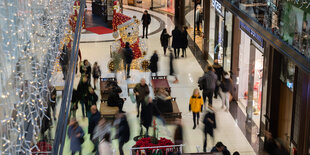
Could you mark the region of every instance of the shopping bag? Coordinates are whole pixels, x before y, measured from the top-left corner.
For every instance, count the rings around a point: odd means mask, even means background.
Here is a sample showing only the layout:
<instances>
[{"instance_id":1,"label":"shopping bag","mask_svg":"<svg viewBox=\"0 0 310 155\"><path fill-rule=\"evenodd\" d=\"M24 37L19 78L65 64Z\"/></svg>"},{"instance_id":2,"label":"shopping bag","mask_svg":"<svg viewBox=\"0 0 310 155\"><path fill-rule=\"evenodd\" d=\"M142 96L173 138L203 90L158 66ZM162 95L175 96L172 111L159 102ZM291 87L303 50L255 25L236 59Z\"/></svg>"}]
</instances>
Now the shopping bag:
<instances>
[{"instance_id":1,"label":"shopping bag","mask_svg":"<svg viewBox=\"0 0 310 155\"><path fill-rule=\"evenodd\" d=\"M136 103L136 99L134 93L129 93L129 97L130 97L132 103Z\"/></svg>"}]
</instances>

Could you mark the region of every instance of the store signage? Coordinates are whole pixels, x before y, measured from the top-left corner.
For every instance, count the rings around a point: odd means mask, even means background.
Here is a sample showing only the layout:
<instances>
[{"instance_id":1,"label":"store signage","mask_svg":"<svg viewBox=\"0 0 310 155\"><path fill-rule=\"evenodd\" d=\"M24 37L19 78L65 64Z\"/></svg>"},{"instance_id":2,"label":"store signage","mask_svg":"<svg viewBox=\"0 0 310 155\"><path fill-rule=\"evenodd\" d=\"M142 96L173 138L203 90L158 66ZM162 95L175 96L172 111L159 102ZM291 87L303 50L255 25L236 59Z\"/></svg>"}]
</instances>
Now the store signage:
<instances>
[{"instance_id":1,"label":"store signage","mask_svg":"<svg viewBox=\"0 0 310 155\"><path fill-rule=\"evenodd\" d=\"M222 7L221 3L220 3L216 0L212 0L212 5L219 14L222 15Z\"/></svg>"},{"instance_id":2,"label":"store signage","mask_svg":"<svg viewBox=\"0 0 310 155\"><path fill-rule=\"evenodd\" d=\"M263 44L264 42L263 38L250 28L245 24L244 23L240 21L240 29L244 32L249 36L263 48Z\"/></svg>"}]
</instances>

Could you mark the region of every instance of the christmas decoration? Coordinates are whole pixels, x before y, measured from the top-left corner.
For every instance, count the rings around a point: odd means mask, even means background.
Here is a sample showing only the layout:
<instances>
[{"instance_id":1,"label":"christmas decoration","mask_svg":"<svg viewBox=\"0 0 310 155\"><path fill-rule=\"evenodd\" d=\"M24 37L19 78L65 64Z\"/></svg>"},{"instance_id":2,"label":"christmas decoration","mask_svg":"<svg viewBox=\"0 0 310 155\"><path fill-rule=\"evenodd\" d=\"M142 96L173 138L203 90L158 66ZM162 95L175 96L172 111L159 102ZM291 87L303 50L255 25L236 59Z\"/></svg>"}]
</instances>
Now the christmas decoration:
<instances>
[{"instance_id":1,"label":"christmas decoration","mask_svg":"<svg viewBox=\"0 0 310 155\"><path fill-rule=\"evenodd\" d=\"M31 150L39 150L38 144L43 118L48 118L45 114L47 107L47 102L50 101L50 81L54 68L56 58L60 53L60 42L69 31L68 19L73 10L73 0L39 0L15 1L5 0L0 6L0 93L0 154L31 154Z\"/></svg>"},{"instance_id":2,"label":"christmas decoration","mask_svg":"<svg viewBox=\"0 0 310 155\"><path fill-rule=\"evenodd\" d=\"M115 41L112 45L112 52L119 52L121 48L125 48L125 43L128 42L134 53L134 58L136 59L141 57L143 52L146 52L147 50L146 46L143 40L140 40L138 34L139 36L139 27L140 21L138 20L134 17L132 18L120 13L119 4L116 0L114 3L114 13L112 23L113 31L113 36L116 40ZM120 35L120 39L117 40L117 39Z\"/></svg>"},{"instance_id":3,"label":"christmas decoration","mask_svg":"<svg viewBox=\"0 0 310 155\"><path fill-rule=\"evenodd\" d=\"M147 137L139 139L133 147L135 148L140 147L148 147L161 146L165 146L174 145L174 143L170 140L162 137L158 140L154 137ZM154 150L152 149L147 149L146 152L148 153L150 153ZM165 148L161 151L165 152L166 148ZM153 149L158 149L156 148L155 148Z\"/></svg>"}]
</instances>

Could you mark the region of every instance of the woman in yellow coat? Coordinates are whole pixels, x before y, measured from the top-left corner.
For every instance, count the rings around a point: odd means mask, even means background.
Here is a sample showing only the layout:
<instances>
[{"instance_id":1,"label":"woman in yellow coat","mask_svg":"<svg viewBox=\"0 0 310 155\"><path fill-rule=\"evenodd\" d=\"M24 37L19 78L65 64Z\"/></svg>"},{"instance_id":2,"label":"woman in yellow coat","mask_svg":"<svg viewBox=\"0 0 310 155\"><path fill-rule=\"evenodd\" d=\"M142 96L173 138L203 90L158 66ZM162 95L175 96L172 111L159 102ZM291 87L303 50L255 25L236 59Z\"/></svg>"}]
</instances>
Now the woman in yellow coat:
<instances>
[{"instance_id":1,"label":"woman in yellow coat","mask_svg":"<svg viewBox=\"0 0 310 155\"><path fill-rule=\"evenodd\" d=\"M193 94L190 99L189 104L189 111L192 111L193 113L193 117L194 125L193 129L197 128L196 127L196 121L198 126L199 124L199 115L201 111L202 113L203 105L203 98L201 96L198 88L196 88L195 90L194 88Z\"/></svg>"}]
</instances>

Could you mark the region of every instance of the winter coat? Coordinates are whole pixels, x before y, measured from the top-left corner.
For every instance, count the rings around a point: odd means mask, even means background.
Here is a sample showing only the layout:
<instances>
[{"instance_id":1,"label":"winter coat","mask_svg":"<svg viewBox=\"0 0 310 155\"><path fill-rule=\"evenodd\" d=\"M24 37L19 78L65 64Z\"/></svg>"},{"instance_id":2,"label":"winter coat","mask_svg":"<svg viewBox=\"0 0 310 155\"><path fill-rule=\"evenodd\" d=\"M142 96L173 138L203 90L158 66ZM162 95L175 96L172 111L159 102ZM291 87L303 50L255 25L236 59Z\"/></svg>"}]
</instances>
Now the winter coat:
<instances>
[{"instance_id":1,"label":"winter coat","mask_svg":"<svg viewBox=\"0 0 310 155\"><path fill-rule=\"evenodd\" d=\"M146 83L143 87L139 82L135 87L134 89L134 93L138 92L140 94L136 96L137 103L138 102L142 102L145 98L150 92L149 91L148 85Z\"/></svg>"},{"instance_id":2,"label":"winter coat","mask_svg":"<svg viewBox=\"0 0 310 155\"><path fill-rule=\"evenodd\" d=\"M129 141L130 135L130 130L128 122L126 116L123 116L120 121L120 123L118 129L118 135L119 143L125 143Z\"/></svg>"},{"instance_id":3,"label":"winter coat","mask_svg":"<svg viewBox=\"0 0 310 155\"><path fill-rule=\"evenodd\" d=\"M160 40L162 48L163 47L168 47L169 38L171 37L169 34L165 33L163 34L161 34Z\"/></svg>"},{"instance_id":4,"label":"winter coat","mask_svg":"<svg viewBox=\"0 0 310 155\"><path fill-rule=\"evenodd\" d=\"M215 114L216 113L208 111L205 115L204 119L203 120L204 126L205 124L204 131L205 135L207 133L211 135L213 138L213 131L215 127L216 129L216 125ZM213 122L212 124L208 119L208 118L212 120Z\"/></svg>"},{"instance_id":5,"label":"winter coat","mask_svg":"<svg viewBox=\"0 0 310 155\"><path fill-rule=\"evenodd\" d=\"M101 117L100 111L99 113L98 110L95 114L91 114L90 118L89 119L88 133L92 135L94 134L94 130L98 123Z\"/></svg>"},{"instance_id":6,"label":"winter coat","mask_svg":"<svg viewBox=\"0 0 310 155\"><path fill-rule=\"evenodd\" d=\"M143 126L147 128L151 126L152 126L153 115L154 116L159 116L160 114L160 113L157 107L156 106L155 100L154 99L152 103L146 103L142 104L141 117L141 122Z\"/></svg>"},{"instance_id":7,"label":"winter coat","mask_svg":"<svg viewBox=\"0 0 310 155\"><path fill-rule=\"evenodd\" d=\"M86 71L85 73L89 79L90 77L91 79L91 73L92 69L91 71L91 65L90 64L87 66L83 66L86 67Z\"/></svg>"},{"instance_id":8,"label":"winter coat","mask_svg":"<svg viewBox=\"0 0 310 155\"><path fill-rule=\"evenodd\" d=\"M202 88L204 92L213 92L215 89L217 80L217 76L213 71L209 71L203 75L202 79L199 80L202 82L198 82L202 84Z\"/></svg>"},{"instance_id":9,"label":"winter coat","mask_svg":"<svg viewBox=\"0 0 310 155\"><path fill-rule=\"evenodd\" d=\"M197 113L202 111L203 102L203 98L201 96L197 96L193 95L193 97L192 95L189 102L190 108L190 110L193 112Z\"/></svg>"},{"instance_id":10,"label":"winter coat","mask_svg":"<svg viewBox=\"0 0 310 155\"><path fill-rule=\"evenodd\" d=\"M87 100L88 90L89 85L88 82L83 83L82 79L81 79L78 85L77 89L78 95L78 99L81 100Z\"/></svg>"},{"instance_id":11,"label":"winter coat","mask_svg":"<svg viewBox=\"0 0 310 155\"><path fill-rule=\"evenodd\" d=\"M213 67L218 78L217 80L221 81L222 79L223 73L224 71L222 66L217 63L213 64L212 67Z\"/></svg>"},{"instance_id":12,"label":"winter coat","mask_svg":"<svg viewBox=\"0 0 310 155\"><path fill-rule=\"evenodd\" d=\"M232 90L232 84L231 79L226 79L224 78L221 83L220 86L222 90L224 93L229 92Z\"/></svg>"},{"instance_id":13,"label":"winter coat","mask_svg":"<svg viewBox=\"0 0 310 155\"><path fill-rule=\"evenodd\" d=\"M113 92L109 95L107 103L108 106L119 106L119 104L124 102L125 101L121 98L120 97L118 93L117 92Z\"/></svg>"},{"instance_id":14,"label":"winter coat","mask_svg":"<svg viewBox=\"0 0 310 155\"><path fill-rule=\"evenodd\" d=\"M77 152L81 151L81 145L80 140L79 138L84 136L84 132L82 128L79 126L75 129L74 130L72 124L70 127L69 125L68 131L68 135L71 140L70 145L70 150L73 152ZM75 136L79 133L80 133L80 137Z\"/></svg>"},{"instance_id":15,"label":"winter coat","mask_svg":"<svg viewBox=\"0 0 310 155\"><path fill-rule=\"evenodd\" d=\"M158 64L157 66L158 60L158 55L155 53L154 53L151 58L150 61L149 69L150 69L152 73L156 73L158 70Z\"/></svg>"},{"instance_id":16,"label":"winter coat","mask_svg":"<svg viewBox=\"0 0 310 155\"><path fill-rule=\"evenodd\" d=\"M96 104L98 100L98 97L96 93L94 92L92 93L88 93L87 98L89 106L93 105L97 105Z\"/></svg>"},{"instance_id":17,"label":"winter coat","mask_svg":"<svg viewBox=\"0 0 310 155\"><path fill-rule=\"evenodd\" d=\"M106 141L107 140L103 140L99 143L98 147L99 153L99 155L113 155L113 152L110 142Z\"/></svg>"},{"instance_id":18,"label":"winter coat","mask_svg":"<svg viewBox=\"0 0 310 155\"><path fill-rule=\"evenodd\" d=\"M172 47L175 48L181 48L182 47L181 32L179 29L174 29L172 32L173 39L172 40Z\"/></svg>"},{"instance_id":19,"label":"winter coat","mask_svg":"<svg viewBox=\"0 0 310 155\"><path fill-rule=\"evenodd\" d=\"M134 57L133 52L131 48L124 48L123 53L124 62L128 64L132 64L131 63Z\"/></svg>"},{"instance_id":20,"label":"winter coat","mask_svg":"<svg viewBox=\"0 0 310 155\"><path fill-rule=\"evenodd\" d=\"M182 44L181 48L184 49L186 49L188 46L188 39L187 38L188 34L186 30L182 32L181 31L181 36Z\"/></svg>"},{"instance_id":21,"label":"winter coat","mask_svg":"<svg viewBox=\"0 0 310 155\"><path fill-rule=\"evenodd\" d=\"M143 26L148 26L151 22L151 18L150 14L143 14L141 21L142 21Z\"/></svg>"}]
</instances>

